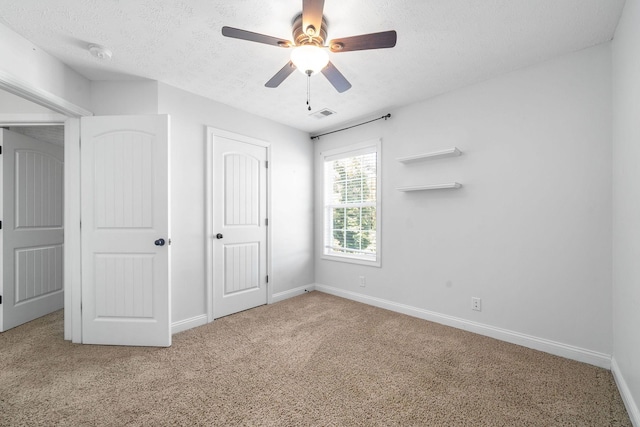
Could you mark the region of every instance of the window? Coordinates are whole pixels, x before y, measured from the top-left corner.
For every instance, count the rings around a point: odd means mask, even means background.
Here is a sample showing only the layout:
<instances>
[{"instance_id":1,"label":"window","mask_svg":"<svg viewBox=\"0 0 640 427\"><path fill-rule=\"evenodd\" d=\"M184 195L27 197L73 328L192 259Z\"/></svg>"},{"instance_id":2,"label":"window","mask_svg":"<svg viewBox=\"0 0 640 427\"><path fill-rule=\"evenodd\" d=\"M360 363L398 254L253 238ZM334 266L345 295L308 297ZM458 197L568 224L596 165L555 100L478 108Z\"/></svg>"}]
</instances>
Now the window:
<instances>
[{"instance_id":1,"label":"window","mask_svg":"<svg viewBox=\"0 0 640 427\"><path fill-rule=\"evenodd\" d=\"M379 226L380 212L380 141L376 141L323 153L324 171L324 258L380 266L379 250L380 240Z\"/></svg>"}]
</instances>

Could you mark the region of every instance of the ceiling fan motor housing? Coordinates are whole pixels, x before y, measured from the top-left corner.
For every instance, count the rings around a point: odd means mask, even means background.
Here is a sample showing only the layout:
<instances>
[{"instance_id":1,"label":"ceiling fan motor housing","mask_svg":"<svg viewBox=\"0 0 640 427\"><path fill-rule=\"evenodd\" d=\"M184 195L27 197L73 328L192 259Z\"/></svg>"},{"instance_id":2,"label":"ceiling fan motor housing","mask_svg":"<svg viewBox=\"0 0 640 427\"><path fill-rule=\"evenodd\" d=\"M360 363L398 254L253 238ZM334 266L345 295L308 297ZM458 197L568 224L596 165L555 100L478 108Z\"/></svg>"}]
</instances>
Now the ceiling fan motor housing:
<instances>
[{"instance_id":1,"label":"ceiling fan motor housing","mask_svg":"<svg viewBox=\"0 0 640 427\"><path fill-rule=\"evenodd\" d=\"M323 16L321 27L319 30L310 26L309 34L305 33L303 26L302 13L294 19L293 26L293 31L292 33L294 42L296 46L308 45L323 46L327 38L327 23L325 18Z\"/></svg>"}]
</instances>

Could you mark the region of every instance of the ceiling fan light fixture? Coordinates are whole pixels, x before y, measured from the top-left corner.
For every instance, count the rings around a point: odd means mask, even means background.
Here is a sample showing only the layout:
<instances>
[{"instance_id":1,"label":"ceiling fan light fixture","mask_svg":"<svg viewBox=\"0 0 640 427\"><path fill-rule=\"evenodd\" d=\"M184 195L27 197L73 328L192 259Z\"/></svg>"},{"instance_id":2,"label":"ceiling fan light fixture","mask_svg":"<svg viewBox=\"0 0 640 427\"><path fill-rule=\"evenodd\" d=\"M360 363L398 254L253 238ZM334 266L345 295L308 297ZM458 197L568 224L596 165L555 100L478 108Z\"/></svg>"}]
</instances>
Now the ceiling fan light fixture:
<instances>
[{"instance_id":1,"label":"ceiling fan light fixture","mask_svg":"<svg viewBox=\"0 0 640 427\"><path fill-rule=\"evenodd\" d=\"M313 45L305 45L294 48L291 54L291 61L299 71L306 75L314 75L321 71L329 63L329 57L327 52L323 48Z\"/></svg>"}]
</instances>

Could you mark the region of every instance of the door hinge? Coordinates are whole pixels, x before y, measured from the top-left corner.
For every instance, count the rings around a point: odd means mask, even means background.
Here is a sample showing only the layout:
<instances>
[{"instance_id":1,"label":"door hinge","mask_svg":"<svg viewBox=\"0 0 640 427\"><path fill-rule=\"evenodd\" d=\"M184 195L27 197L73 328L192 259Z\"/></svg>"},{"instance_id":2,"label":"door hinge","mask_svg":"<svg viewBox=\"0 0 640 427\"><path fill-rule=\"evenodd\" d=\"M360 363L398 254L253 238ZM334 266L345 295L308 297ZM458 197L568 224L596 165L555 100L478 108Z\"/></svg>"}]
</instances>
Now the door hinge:
<instances>
[{"instance_id":1,"label":"door hinge","mask_svg":"<svg viewBox=\"0 0 640 427\"><path fill-rule=\"evenodd\" d=\"M0 219L0 229L2 229L2 222Z\"/></svg>"},{"instance_id":2,"label":"door hinge","mask_svg":"<svg viewBox=\"0 0 640 427\"><path fill-rule=\"evenodd\" d=\"M269 277L267 274L266 279L266 283L270 282L269 281Z\"/></svg>"},{"instance_id":3,"label":"door hinge","mask_svg":"<svg viewBox=\"0 0 640 427\"><path fill-rule=\"evenodd\" d=\"M2 295L0 295L0 306L2 303Z\"/></svg>"},{"instance_id":4,"label":"door hinge","mask_svg":"<svg viewBox=\"0 0 640 427\"><path fill-rule=\"evenodd\" d=\"M265 226L266 226L270 225L268 223L268 218L265 218Z\"/></svg>"},{"instance_id":5,"label":"door hinge","mask_svg":"<svg viewBox=\"0 0 640 427\"><path fill-rule=\"evenodd\" d=\"M269 166L269 162L267 161L265 161L265 167L268 168Z\"/></svg>"},{"instance_id":6,"label":"door hinge","mask_svg":"<svg viewBox=\"0 0 640 427\"><path fill-rule=\"evenodd\" d=\"M0 146L0 156L2 153L2 146Z\"/></svg>"}]
</instances>

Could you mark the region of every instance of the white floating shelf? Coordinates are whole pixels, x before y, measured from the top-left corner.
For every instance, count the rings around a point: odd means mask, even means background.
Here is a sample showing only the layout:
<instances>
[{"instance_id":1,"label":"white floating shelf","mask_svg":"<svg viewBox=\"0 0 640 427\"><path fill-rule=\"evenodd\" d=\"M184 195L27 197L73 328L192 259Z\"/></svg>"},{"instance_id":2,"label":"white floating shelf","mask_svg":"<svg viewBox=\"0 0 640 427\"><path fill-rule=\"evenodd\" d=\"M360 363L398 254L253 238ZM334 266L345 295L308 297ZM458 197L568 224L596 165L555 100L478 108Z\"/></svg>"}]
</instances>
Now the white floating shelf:
<instances>
[{"instance_id":1,"label":"white floating shelf","mask_svg":"<svg viewBox=\"0 0 640 427\"><path fill-rule=\"evenodd\" d=\"M414 186L400 187L396 190L403 192L420 191L428 190L451 189L458 189L462 187L462 184L455 182L451 183L437 184L426 185Z\"/></svg>"},{"instance_id":2,"label":"white floating shelf","mask_svg":"<svg viewBox=\"0 0 640 427\"><path fill-rule=\"evenodd\" d=\"M396 160L402 163L411 163L423 160L430 159L434 159L446 157L452 157L461 155L461 151L456 147L452 148L435 152L421 154L397 158Z\"/></svg>"}]
</instances>

